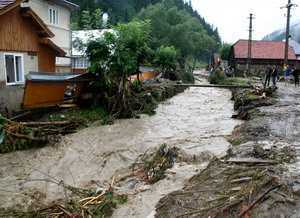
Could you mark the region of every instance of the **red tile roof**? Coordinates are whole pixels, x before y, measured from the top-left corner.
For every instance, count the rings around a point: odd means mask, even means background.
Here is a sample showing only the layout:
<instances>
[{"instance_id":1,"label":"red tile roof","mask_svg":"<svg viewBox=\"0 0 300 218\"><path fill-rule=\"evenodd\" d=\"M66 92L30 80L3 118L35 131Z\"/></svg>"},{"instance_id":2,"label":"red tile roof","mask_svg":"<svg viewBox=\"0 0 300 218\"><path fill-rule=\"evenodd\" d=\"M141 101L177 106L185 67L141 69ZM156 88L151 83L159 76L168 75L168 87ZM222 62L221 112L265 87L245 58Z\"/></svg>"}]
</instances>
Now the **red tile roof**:
<instances>
[{"instance_id":1,"label":"red tile roof","mask_svg":"<svg viewBox=\"0 0 300 218\"><path fill-rule=\"evenodd\" d=\"M251 48L251 58L254 59L284 59L285 46L285 42L279 41L252 41ZM247 58L248 56L248 40L238 40L233 46L234 50L235 58ZM289 45L289 50L288 59L292 59L290 60L296 59L296 56L294 51L292 47L290 46Z\"/></svg>"},{"instance_id":2,"label":"red tile roof","mask_svg":"<svg viewBox=\"0 0 300 218\"><path fill-rule=\"evenodd\" d=\"M0 9L1 9L15 2L17 0L0 0Z\"/></svg>"}]
</instances>

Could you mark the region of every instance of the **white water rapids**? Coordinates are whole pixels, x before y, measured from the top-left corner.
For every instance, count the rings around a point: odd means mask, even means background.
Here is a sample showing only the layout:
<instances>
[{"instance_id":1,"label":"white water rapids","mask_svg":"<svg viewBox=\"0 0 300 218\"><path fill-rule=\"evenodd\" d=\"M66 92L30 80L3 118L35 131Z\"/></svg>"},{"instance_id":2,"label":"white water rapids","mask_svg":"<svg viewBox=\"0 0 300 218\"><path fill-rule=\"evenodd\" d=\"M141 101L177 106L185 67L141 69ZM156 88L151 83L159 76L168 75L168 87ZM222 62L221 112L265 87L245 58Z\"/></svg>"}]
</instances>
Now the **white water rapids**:
<instances>
[{"instance_id":1,"label":"white water rapids","mask_svg":"<svg viewBox=\"0 0 300 218\"><path fill-rule=\"evenodd\" d=\"M95 187L95 182L103 186L107 186L111 183L113 175L116 179L131 172L131 166L141 155L150 150L155 151L165 142L170 148L175 146L180 149L180 155L171 169L172 173L168 173L166 178L153 185L137 184L134 188L120 187L119 192L126 192L133 199L122 205L115 211L113 217L150 217L154 215L155 205L161 197L171 192L182 188L188 179L205 168L211 158L215 156L221 157L226 154L229 144L225 139L241 121L232 119L233 109L233 104L230 91L226 89L210 88L190 88L159 105L154 116L142 115L140 119L128 119L116 120L113 125L100 126L95 124L74 134L64 136L61 142L53 147L47 147L40 149L14 152L0 156L0 208L10 207L31 209L42 203L47 203L53 200L66 197L62 187L57 185L53 181L65 183L77 187Z\"/></svg>"}]
</instances>

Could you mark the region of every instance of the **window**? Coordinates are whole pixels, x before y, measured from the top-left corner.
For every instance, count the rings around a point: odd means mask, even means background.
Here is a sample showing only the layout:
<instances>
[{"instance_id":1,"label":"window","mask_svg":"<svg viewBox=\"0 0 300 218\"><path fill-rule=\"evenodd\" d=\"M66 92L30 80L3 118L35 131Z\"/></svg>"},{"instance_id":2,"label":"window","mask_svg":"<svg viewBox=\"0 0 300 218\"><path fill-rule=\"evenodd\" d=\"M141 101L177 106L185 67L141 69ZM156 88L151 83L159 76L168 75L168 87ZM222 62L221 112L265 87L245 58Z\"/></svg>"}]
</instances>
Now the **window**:
<instances>
[{"instance_id":1,"label":"window","mask_svg":"<svg viewBox=\"0 0 300 218\"><path fill-rule=\"evenodd\" d=\"M60 59L61 58L57 57L56 58L55 64L60 64Z\"/></svg>"},{"instance_id":2,"label":"window","mask_svg":"<svg viewBox=\"0 0 300 218\"><path fill-rule=\"evenodd\" d=\"M5 65L6 79L7 84L11 84L22 83L24 82L24 78L23 59L23 55L21 54L4 54L5 61Z\"/></svg>"},{"instance_id":3,"label":"window","mask_svg":"<svg viewBox=\"0 0 300 218\"><path fill-rule=\"evenodd\" d=\"M88 60L89 59L83 58L76 58L75 60L74 58L73 67L75 68L79 68L83 69L88 68L90 64Z\"/></svg>"},{"instance_id":4,"label":"window","mask_svg":"<svg viewBox=\"0 0 300 218\"><path fill-rule=\"evenodd\" d=\"M58 18L59 19L58 15L58 11L54 9L50 8L49 9L49 23L51 24L58 25L58 20L59 22Z\"/></svg>"}]
</instances>

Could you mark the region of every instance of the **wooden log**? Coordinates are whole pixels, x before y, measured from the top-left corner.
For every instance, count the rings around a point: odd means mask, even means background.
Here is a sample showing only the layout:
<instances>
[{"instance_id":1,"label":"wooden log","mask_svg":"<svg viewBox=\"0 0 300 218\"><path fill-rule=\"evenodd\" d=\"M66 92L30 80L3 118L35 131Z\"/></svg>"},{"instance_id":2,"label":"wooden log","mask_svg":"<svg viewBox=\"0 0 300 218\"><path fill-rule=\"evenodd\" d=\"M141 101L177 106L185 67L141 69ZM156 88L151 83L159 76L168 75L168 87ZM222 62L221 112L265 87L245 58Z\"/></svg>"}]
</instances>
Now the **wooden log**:
<instances>
[{"instance_id":1,"label":"wooden log","mask_svg":"<svg viewBox=\"0 0 300 218\"><path fill-rule=\"evenodd\" d=\"M226 161L230 163L249 164L274 164L278 163L276 161L268 160L264 160L256 158L231 158Z\"/></svg>"},{"instance_id":2,"label":"wooden log","mask_svg":"<svg viewBox=\"0 0 300 218\"><path fill-rule=\"evenodd\" d=\"M209 84L173 84L173 86L190 87L212 87L227 88L250 88L253 86L247 85L225 85Z\"/></svg>"},{"instance_id":3,"label":"wooden log","mask_svg":"<svg viewBox=\"0 0 300 218\"><path fill-rule=\"evenodd\" d=\"M65 125L69 125L73 123L73 121L57 121L55 122L19 122L19 124L27 126L41 126L54 125L61 126Z\"/></svg>"},{"instance_id":4,"label":"wooden log","mask_svg":"<svg viewBox=\"0 0 300 218\"><path fill-rule=\"evenodd\" d=\"M12 120L13 121L26 116L32 113L32 111L27 111L27 112L20 114L16 116L10 118L10 120Z\"/></svg>"},{"instance_id":5,"label":"wooden log","mask_svg":"<svg viewBox=\"0 0 300 218\"><path fill-rule=\"evenodd\" d=\"M238 183L247 181L251 181L252 179L252 177L244 177L242 178L241 178L230 181L230 183Z\"/></svg>"}]
</instances>

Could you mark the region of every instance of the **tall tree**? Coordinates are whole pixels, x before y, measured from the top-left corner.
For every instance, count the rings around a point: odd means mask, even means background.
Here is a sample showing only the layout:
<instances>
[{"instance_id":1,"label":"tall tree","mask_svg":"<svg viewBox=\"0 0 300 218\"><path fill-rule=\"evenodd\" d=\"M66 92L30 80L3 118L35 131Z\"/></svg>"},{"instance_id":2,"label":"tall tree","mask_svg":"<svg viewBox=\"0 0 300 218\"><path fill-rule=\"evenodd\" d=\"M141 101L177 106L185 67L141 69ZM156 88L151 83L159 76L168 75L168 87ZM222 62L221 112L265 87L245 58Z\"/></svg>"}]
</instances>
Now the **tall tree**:
<instances>
[{"instance_id":1,"label":"tall tree","mask_svg":"<svg viewBox=\"0 0 300 218\"><path fill-rule=\"evenodd\" d=\"M127 116L131 114L131 110L128 104L127 97L129 92L128 81L128 76L136 72L140 62L149 50L148 41L149 43L149 21L143 21L139 22L131 22L127 24L119 24L115 29L115 33L111 33L107 32L104 34L104 38L100 38L89 43L87 47L87 54L91 62L91 71L98 73L103 80L107 81L111 81L110 78L117 78L118 84L118 91L117 100L112 108L112 115L118 115ZM118 108L118 110L114 109Z\"/></svg>"}]
</instances>

